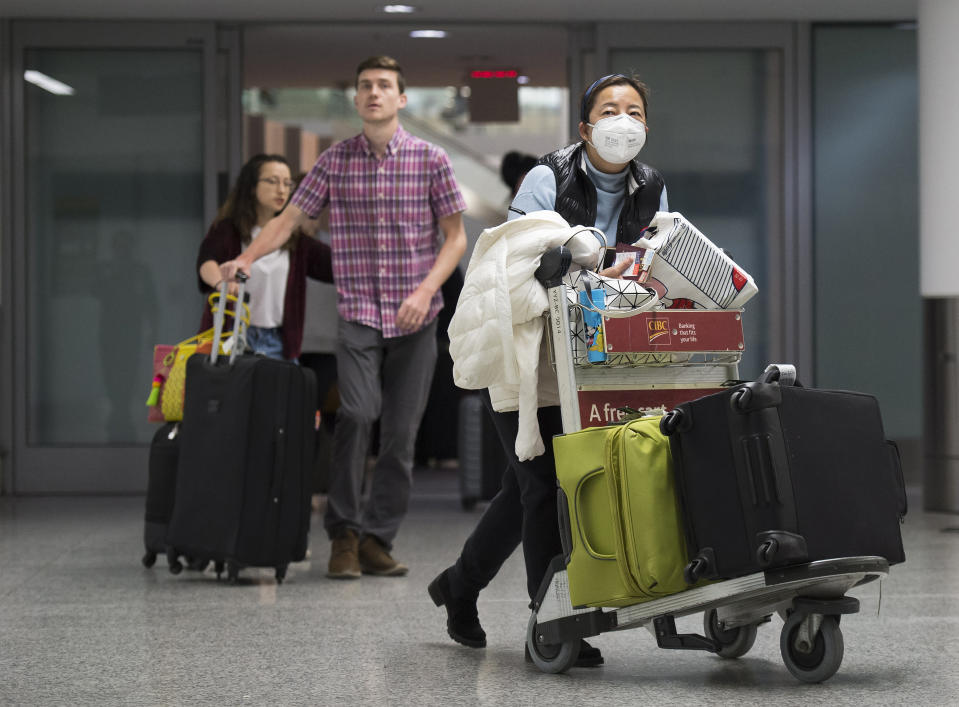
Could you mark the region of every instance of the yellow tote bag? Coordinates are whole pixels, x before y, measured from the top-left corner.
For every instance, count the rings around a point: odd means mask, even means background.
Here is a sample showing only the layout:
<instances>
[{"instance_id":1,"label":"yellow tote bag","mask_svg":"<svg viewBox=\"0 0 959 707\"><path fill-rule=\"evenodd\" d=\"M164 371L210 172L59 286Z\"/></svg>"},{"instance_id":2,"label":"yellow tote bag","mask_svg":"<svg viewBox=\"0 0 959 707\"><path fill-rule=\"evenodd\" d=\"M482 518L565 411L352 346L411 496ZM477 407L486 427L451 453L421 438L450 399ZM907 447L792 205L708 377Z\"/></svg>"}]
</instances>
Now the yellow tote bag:
<instances>
[{"instance_id":1,"label":"yellow tote bag","mask_svg":"<svg viewBox=\"0 0 959 707\"><path fill-rule=\"evenodd\" d=\"M195 353L209 354L212 349L214 329L210 328L175 345L156 345L154 349L153 368L154 375L151 393L146 403L149 409L148 420L153 422L182 421L185 384L186 360ZM217 312L220 293L215 291L208 298L212 311ZM242 327L248 326L250 315L248 304L244 303L241 317ZM231 331L222 332L219 344L219 352L226 353L224 345L232 335ZM236 303L236 298L229 294L228 300ZM232 316L234 312L227 310L226 314Z\"/></svg>"}]
</instances>

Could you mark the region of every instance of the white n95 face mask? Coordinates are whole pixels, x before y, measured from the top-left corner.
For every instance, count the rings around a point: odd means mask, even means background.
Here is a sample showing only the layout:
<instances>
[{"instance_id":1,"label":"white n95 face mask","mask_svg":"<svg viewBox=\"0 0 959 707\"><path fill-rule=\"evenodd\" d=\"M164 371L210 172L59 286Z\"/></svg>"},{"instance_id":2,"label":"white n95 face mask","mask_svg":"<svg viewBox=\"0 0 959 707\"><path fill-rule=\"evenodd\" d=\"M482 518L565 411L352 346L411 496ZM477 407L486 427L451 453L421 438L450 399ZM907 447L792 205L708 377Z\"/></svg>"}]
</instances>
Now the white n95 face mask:
<instances>
[{"instance_id":1,"label":"white n95 face mask","mask_svg":"<svg viewBox=\"0 0 959 707\"><path fill-rule=\"evenodd\" d=\"M628 162L637 156L644 145L646 136L646 126L641 122L624 113L598 120L595 124L588 124L593 128L591 142L601 158L611 163L624 163Z\"/></svg>"}]
</instances>

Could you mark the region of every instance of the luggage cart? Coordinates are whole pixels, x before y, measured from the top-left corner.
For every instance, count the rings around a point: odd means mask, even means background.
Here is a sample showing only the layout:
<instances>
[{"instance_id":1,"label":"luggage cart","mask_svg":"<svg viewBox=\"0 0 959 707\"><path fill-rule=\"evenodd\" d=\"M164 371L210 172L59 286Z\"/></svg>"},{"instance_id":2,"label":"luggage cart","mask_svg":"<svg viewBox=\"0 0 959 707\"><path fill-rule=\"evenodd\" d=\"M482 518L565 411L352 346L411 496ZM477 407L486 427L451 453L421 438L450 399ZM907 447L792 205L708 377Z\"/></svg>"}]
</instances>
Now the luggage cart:
<instances>
[{"instance_id":1,"label":"luggage cart","mask_svg":"<svg viewBox=\"0 0 959 707\"><path fill-rule=\"evenodd\" d=\"M817 684L833 676L842 662L844 643L839 626L841 615L859 612L859 600L845 595L847 590L888 575L888 561L881 557L846 557L769 570L689 589L669 596L617 608L573 607L564 556L552 561L535 600L527 629L527 643L533 663L544 672L559 673L571 668L577 659L581 639L611 631L647 627L661 648L704 650L730 660L746 654L754 644L759 627L777 613L784 621L780 638L781 655L788 670L800 681ZM562 277L569 259L559 250L545 254L537 276L547 288L549 300L548 321L552 361L557 375L564 433L617 422L618 409L625 406L649 413L720 390L725 382L736 379L743 348L742 310L652 310L622 319L602 319L605 360L591 364L587 352L590 346L580 305L570 303ZM703 612L703 635L677 633L675 619Z\"/></svg>"}]
</instances>

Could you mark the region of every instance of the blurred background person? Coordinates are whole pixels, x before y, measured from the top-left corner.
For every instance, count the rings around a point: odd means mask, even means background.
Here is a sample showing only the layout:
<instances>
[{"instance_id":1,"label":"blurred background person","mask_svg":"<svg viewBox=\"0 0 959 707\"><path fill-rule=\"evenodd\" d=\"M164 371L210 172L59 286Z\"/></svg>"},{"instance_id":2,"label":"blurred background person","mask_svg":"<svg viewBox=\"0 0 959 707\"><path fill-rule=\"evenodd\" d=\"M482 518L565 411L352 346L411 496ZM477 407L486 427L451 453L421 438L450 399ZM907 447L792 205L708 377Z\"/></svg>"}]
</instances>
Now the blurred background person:
<instances>
[{"instance_id":1,"label":"blurred background person","mask_svg":"<svg viewBox=\"0 0 959 707\"><path fill-rule=\"evenodd\" d=\"M502 180L510 190L510 199L512 200L516 195L525 175L537 165L538 157L516 151L510 151L503 156L500 167L500 172Z\"/></svg>"}]
</instances>

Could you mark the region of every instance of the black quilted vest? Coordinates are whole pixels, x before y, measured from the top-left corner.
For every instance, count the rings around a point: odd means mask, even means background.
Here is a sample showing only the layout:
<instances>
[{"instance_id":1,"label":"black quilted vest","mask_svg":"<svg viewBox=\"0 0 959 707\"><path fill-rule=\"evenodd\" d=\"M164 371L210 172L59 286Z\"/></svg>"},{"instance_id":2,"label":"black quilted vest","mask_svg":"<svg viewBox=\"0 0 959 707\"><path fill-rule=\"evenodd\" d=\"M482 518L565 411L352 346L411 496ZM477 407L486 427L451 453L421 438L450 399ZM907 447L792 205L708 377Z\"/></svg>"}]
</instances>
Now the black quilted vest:
<instances>
[{"instance_id":1,"label":"black quilted vest","mask_svg":"<svg viewBox=\"0 0 959 707\"><path fill-rule=\"evenodd\" d=\"M595 226L597 202L596 188L581 165L584 143L580 142L552 152L541 158L538 163L546 165L552 169L556 183L556 198L554 210L572 225ZM636 188L627 195L619 216L616 241L631 244L641 237L641 231L648 225L659 208L664 182L659 171L635 159L628 165L633 180L627 179L627 189L635 182Z\"/></svg>"}]
</instances>

